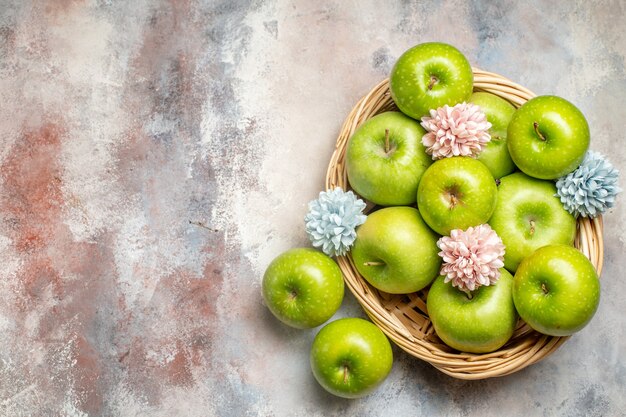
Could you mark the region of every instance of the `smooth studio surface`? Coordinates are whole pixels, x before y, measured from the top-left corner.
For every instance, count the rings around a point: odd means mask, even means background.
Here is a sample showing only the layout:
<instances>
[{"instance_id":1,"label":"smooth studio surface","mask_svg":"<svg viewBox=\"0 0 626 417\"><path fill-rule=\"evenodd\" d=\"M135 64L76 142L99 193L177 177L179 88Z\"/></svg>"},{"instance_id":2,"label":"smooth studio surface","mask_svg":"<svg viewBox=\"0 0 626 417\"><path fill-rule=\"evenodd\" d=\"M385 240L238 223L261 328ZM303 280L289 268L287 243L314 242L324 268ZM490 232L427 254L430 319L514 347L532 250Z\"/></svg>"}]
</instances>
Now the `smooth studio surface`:
<instances>
[{"instance_id":1,"label":"smooth studio surface","mask_svg":"<svg viewBox=\"0 0 626 417\"><path fill-rule=\"evenodd\" d=\"M337 133L354 103L389 74L396 59L413 44L431 41L449 42L463 52L473 66L499 73L540 94L559 94L576 105L586 116L591 130L591 148L604 154L625 174L624 121L626 117L626 12L623 1L588 2L394 1L219 1L4 0L0 4L0 416L202 416L514 416L618 416L626 410L626 319L625 196L605 217L605 254L600 307L590 323L547 359L513 375L492 380L466 381L452 379L394 346L394 364L386 381L370 396L352 401L334 397L317 384L309 367L310 347L318 329L296 330L279 323L262 302L261 277L272 259L287 249L308 245L303 222L308 203L320 192ZM365 316L348 290L342 306L334 318Z\"/></svg>"}]
</instances>

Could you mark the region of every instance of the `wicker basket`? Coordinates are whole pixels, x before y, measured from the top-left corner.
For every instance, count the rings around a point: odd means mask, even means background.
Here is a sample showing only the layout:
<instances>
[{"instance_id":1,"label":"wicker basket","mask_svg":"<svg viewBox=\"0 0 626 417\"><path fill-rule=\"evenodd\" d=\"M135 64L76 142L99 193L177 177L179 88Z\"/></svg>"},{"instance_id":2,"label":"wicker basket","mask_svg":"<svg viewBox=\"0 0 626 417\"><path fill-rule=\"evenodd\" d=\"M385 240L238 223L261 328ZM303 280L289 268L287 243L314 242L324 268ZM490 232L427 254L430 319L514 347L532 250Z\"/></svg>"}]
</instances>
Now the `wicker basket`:
<instances>
[{"instance_id":1,"label":"wicker basket","mask_svg":"<svg viewBox=\"0 0 626 417\"><path fill-rule=\"evenodd\" d=\"M483 379L511 374L541 360L556 350L566 341L568 337L552 337L537 333L520 319L514 334L509 342L499 350L488 354L473 354L459 352L445 345L436 335L428 315L425 302L428 289L405 295L394 295L381 292L372 287L358 273L349 254L337 259L347 285L373 322L381 328L391 340L408 353L429 363L446 374L461 379ZM384 80L376 86L355 105L342 126L326 175L326 189L341 187L345 190L349 189L345 163L345 155L348 142L354 132L363 122L379 113L397 109L391 98L388 80ZM474 90L489 92L502 97L518 107L535 95L527 89L497 74L474 69ZM603 256L603 230L602 217L593 219L579 218L577 226L576 247L590 259L600 275L602 270Z\"/></svg>"}]
</instances>

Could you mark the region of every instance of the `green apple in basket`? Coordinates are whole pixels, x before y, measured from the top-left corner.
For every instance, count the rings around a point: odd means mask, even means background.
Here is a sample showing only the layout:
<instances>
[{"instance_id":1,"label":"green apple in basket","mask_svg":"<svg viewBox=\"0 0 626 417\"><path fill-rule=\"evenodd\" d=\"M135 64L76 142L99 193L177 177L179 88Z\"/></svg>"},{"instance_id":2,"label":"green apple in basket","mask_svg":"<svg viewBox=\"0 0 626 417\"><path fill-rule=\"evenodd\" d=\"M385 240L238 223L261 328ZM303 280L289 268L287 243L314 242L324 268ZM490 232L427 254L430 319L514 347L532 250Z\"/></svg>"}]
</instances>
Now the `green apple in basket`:
<instances>
[{"instance_id":1,"label":"green apple in basket","mask_svg":"<svg viewBox=\"0 0 626 417\"><path fill-rule=\"evenodd\" d=\"M508 149L513 160L520 170L530 176L542 179L556 179L570 173L580 165L589 146L590 140L590 133L588 124L583 114L573 104L562 98L554 96L540 96L532 99L521 106L514 114L508 128Z\"/></svg>"},{"instance_id":2,"label":"green apple in basket","mask_svg":"<svg viewBox=\"0 0 626 417\"><path fill-rule=\"evenodd\" d=\"M451 106L468 100L472 94L473 84L473 73L469 62L459 50L448 44L436 42L418 44L404 52L396 62L391 72L390 79L390 90L392 98L401 111L411 117L417 119L428 114L431 109L436 109L446 104Z\"/></svg>"},{"instance_id":3,"label":"green apple in basket","mask_svg":"<svg viewBox=\"0 0 626 417\"><path fill-rule=\"evenodd\" d=\"M501 238L506 248L504 259L505 268L514 273L522 260L540 247L551 244L561 244L572 245L576 234L576 220L574 216L565 210L557 194L555 182L532 178L520 172L502 177L498 190L498 200L494 211L489 223Z\"/></svg>"},{"instance_id":4,"label":"green apple in basket","mask_svg":"<svg viewBox=\"0 0 626 417\"><path fill-rule=\"evenodd\" d=\"M582 329L593 317L599 304L600 292L600 283L593 264L579 251L573 247L564 245L549 245L538 249L522 261L515 274L513 290L513 299L520 316L534 329L545 334L555 336L568 336Z\"/></svg>"},{"instance_id":5,"label":"green apple in basket","mask_svg":"<svg viewBox=\"0 0 626 417\"><path fill-rule=\"evenodd\" d=\"M313 342L310 354L310 362L313 375L323 388L335 395L347 398L355 398L365 396L379 386L386 378L392 368L393 358L390 342L381 330L371 322L358 318L344 318L332 322L324 326L318 333Z\"/></svg>"},{"instance_id":6,"label":"green apple in basket","mask_svg":"<svg viewBox=\"0 0 626 417\"><path fill-rule=\"evenodd\" d=\"M398 205L409 205L415 203L417 188L421 175L432 162L431 158L426 154L421 139L425 132L419 123L399 112L385 112L373 117L360 126L350 139L348 145L346 153L346 168L349 182L352 188L362 197L374 203L385 206Z\"/></svg>"},{"instance_id":7,"label":"green apple in basket","mask_svg":"<svg viewBox=\"0 0 626 417\"><path fill-rule=\"evenodd\" d=\"M505 269L501 269L500 279L494 284L487 286L480 286L469 295L455 287L442 276L438 277L430 287L427 298L427 307L429 316L436 332L440 339L450 347L464 352L483 353L495 351L504 345L512 337L517 321L517 314L512 298L513 277Z\"/></svg>"},{"instance_id":8,"label":"green apple in basket","mask_svg":"<svg viewBox=\"0 0 626 417\"><path fill-rule=\"evenodd\" d=\"M515 171L515 166L509 154L507 143L507 129L510 121L515 111L515 107L510 102L496 95L484 92L477 92L472 94L470 102L479 106L492 126L489 130L491 139L480 153L477 159L487 166L494 178L498 179Z\"/></svg>"},{"instance_id":9,"label":"green apple in basket","mask_svg":"<svg viewBox=\"0 0 626 417\"><path fill-rule=\"evenodd\" d=\"M430 284L437 275L441 264L441 259L438 255L437 241L438 237L423 221L417 209L410 207L386 207L370 214L364 224L358 227L356 231L357 235L351 252L355 267L359 272L371 285L380 290L388 293L401 294L414 292L420 290Z\"/></svg>"},{"instance_id":10,"label":"green apple in basket","mask_svg":"<svg viewBox=\"0 0 626 417\"><path fill-rule=\"evenodd\" d=\"M333 259L319 251L307 248L297 248L286 251L277 257L270 263L265 272L262 283L262 292L266 305L277 318L287 325L298 328L311 328L319 326L331 318L341 305L344 295L344 283L340 269Z\"/></svg>"},{"instance_id":11,"label":"green apple in basket","mask_svg":"<svg viewBox=\"0 0 626 417\"><path fill-rule=\"evenodd\" d=\"M491 216L496 205L497 193L496 183L488 168L481 162L470 157L457 156L437 160L423 174L418 187L417 201L419 210L424 220L433 230L442 235L448 235L452 229L464 229L487 222Z\"/></svg>"}]
</instances>

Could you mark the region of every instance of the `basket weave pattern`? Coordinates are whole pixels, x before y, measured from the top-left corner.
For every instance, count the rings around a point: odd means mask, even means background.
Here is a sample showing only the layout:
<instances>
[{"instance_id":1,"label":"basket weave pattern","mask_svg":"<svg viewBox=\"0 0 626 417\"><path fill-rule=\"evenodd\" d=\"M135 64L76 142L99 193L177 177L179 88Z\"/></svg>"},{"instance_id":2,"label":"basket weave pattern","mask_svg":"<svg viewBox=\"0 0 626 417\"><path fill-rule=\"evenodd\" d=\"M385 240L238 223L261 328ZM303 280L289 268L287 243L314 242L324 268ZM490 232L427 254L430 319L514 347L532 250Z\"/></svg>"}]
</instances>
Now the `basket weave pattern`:
<instances>
[{"instance_id":1,"label":"basket weave pattern","mask_svg":"<svg viewBox=\"0 0 626 417\"><path fill-rule=\"evenodd\" d=\"M387 336L408 353L431 364L448 375L462 379L481 379L506 375L520 370L548 356L566 341L568 337L555 337L543 335L534 331L520 319L511 340L499 350L488 354L461 353L448 347L437 336L429 318L426 306L427 289L411 294L395 295L384 293L372 287L359 275L350 254L337 258L347 285L371 319ZM390 95L388 78L376 86L355 105L342 126L326 175L326 190L341 187L345 190L350 189L346 174L345 155L348 141L357 128L368 119L380 113L397 109ZM500 96L518 107L536 95L527 89L499 75L474 68L474 91L484 91ZM600 276L603 262L603 227L601 215L594 219L578 218L575 246L588 257Z\"/></svg>"}]
</instances>

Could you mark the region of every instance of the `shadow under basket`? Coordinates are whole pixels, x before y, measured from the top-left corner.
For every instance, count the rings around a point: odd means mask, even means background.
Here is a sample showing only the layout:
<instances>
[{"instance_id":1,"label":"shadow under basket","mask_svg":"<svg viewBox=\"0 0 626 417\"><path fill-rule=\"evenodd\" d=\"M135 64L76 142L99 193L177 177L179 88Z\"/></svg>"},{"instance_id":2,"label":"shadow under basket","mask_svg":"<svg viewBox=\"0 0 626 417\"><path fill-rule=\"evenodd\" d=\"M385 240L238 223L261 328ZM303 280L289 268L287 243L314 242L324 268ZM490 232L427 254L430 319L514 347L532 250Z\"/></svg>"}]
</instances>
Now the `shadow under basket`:
<instances>
[{"instance_id":1,"label":"shadow under basket","mask_svg":"<svg viewBox=\"0 0 626 417\"><path fill-rule=\"evenodd\" d=\"M372 321L396 344L411 355L428 362L444 373L456 378L472 380L508 375L539 361L557 350L569 338L543 335L533 330L520 319L511 339L499 350L485 354L475 354L456 351L443 343L437 336L429 318L426 306L427 288L416 293L397 295L384 293L369 285L356 269L349 253L336 259L343 273L345 282ZM345 190L350 189L347 178L345 157L348 141L357 128L368 119L382 112L398 110L390 95L388 78L377 85L355 105L342 126L327 172L325 185L327 190L339 187ZM527 89L499 75L474 68L474 91L484 91L500 96L518 107L536 95ZM603 231L602 216L592 219L578 218L575 247L588 257L600 276L603 262Z\"/></svg>"}]
</instances>

